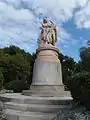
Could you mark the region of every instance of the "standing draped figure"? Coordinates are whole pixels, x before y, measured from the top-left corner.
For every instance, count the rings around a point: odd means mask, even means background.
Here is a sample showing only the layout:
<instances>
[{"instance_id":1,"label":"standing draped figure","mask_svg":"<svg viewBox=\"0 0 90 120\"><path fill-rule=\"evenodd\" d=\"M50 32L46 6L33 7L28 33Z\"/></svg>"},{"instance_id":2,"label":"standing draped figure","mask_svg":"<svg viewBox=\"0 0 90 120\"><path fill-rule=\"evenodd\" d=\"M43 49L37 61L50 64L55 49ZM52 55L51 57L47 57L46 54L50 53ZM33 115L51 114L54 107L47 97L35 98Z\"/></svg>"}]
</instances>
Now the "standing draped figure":
<instances>
[{"instance_id":1,"label":"standing draped figure","mask_svg":"<svg viewBox=\"0 0 90 120\"><path fill-rule=\"evenodd\" d=\"M54 46L55 46L55 44L57 41L57 32L56 27L52 21L49 21L52 23L49 25L46 18L44 18L43 21L41 29L40 37L39 42L39 44L50 44Z\"/></svg>"}]
</instances>

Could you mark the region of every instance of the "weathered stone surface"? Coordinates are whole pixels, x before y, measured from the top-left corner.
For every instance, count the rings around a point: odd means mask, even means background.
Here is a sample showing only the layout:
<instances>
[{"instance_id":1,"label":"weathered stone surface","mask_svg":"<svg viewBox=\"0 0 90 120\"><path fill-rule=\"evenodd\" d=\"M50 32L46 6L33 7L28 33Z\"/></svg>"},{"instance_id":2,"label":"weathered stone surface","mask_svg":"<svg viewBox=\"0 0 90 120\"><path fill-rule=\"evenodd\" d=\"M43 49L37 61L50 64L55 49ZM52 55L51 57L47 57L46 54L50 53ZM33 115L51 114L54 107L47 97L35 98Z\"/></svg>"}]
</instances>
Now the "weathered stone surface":
<instances>
[{"instance_id":1,"label":"weathered stone surface","mask_svg":"<svg viewBox=\"0 0 90 120\"><path fill-rule=\"evenodd\" d=\"M57 96L62 97L67 96L67 97L71 96L70 92L68 91L64 91L64 85L55 85L57 86L49 85L32 85L30 88L30 90L23 90L22 94L24 95L33 96L45 96L43 97L47 96L45 97L49 96L47 97L53 97Z\"/></svg>"},{"instance_id":2,"label":"weathered stone surface","mask_svg":"<svg viewBox=\"0 0 90 120\"><path fill-rule=\"evenodd\" d=\"M39 46L42 46L42 44L49 44L53 46L55 46L55 44L57 41L57 31L56 26L50 19L51 24L48 24L48 22L46 18L44 18L43 21L41 29L41 31L38 43L39 43Z\"/></svg>"},{"instance_id":3,"label":"weathered stone surface","mask_svg":"<svg viewBox=\"0 0 90 120\"><path fill-rule=\"evenodd\" d=\"M1 100L7 102L12 102L22 104L26 103L27 104L40 104L49 105L47 104L55 105L53 104L60 105L67 105L71 103L73 99L73 98L69 96L69 97L64 96L66 97L43 97L33 96L35 97L22 95L19 93L8 93L6 94L1 94L0 97Z\"/></svg>"},{"instance_id":4,"label":"weathered stone surface","mask_svg":"<svg viewBox=\"0 0 90 120\"><path fill-rule=\"evenodd\" d=\"M7 118L7 120L19 120L19 117L17 115L11 114L6 114Z\"/></svg>"},{"instance_id":5,"label":"weathered stone surface","mask_svg":"<svg viewBox=\"0 0 90 120\"><path fill-rule=\"evenodd\" d=\"M52 85L52 87L56 85L62 85L62 80L61 67L60 63L56 62L44 61L45 60L36 59L35 65L34 66L34 70L33 81L32 85Z\"/></svg>"},{"instance_id":6,"label":"weathered stone surface","mask_svg":"<svg viewBox=\"0 0 90 120\"><path fill-rule=\"evenodd\" d=\"M68 106L66 105L49 105L35 104L20 104L11 102L7 102L6 104L5 102L5 107L9 109L11 109L23 111L36 112L49 113L54 113L59 111L60 109L65 108Z\"/></svg>"},{"instance_id":7,"label":"weathered stone surface","mask_svg":"<svg viewBox=\"0 0 90 120\"><path fill-rule=\"evenodd\" d=\"M12 102L6 102L5 104L5 108L17 110L23 111L27 111L28 104L20 104Z\"/></svg>"},{"instance_id":8,"label":"weathered stone surface","mask_svg":"<svg viewBox=\"0 0 90 120\"><path fill-rule=\"evenodd\" d=\"M24 112L16 110L10 109L6 109L7 119L10 120L49 120L49 118L53 118L55 115L56 114L48 113L50 114L46 113L32 112L30 112L26 111L28 112Z\"/></svg>"},{"instance_id":9,"label":"weathered stone surface","mask_svg":"<svg viewBox=\"0 0 90 120\"><path fill-rule=\"evenodd\" d=\"M57 58L58 59L59 50L57 48L53 47L51 47L47 44L42 47L39 47L36 51L37 57L45 56L45 57L49 56L53 56ZM59 62L60 62L60 61L59 60Z\"/></svg>"},{"instance_id":10,"label":"weathered stone surface","mask_svg":"<svg viewBox=\"0 0 90 120\"><path fill-rule=\"evenodd\" d=\"M51 97L49 96L54 97L56 97L54 96L59 97L66 97L64 96L68 97L71 96L70 92L68 91L64 91L64 89L60 90L62 91L57 91L59 90L55 91L57 90L51 91L37 91L29 90L25 90L24 89L23 94L30 96L37 96L46 97L44 96L48 97L46 96Z\"/></svg>"},{"instance_id":11,"label":"weathered stone surface","mask_svg":"<svg viewBox=\"0 0 90 120\"><path fill-rule=\"evenodd\" d=\"M30 88L31 93L32 91L36 91L37 93L37 91L41 92L45 91L43 92L55 92L55 91L59 92L62 91L60 92L64 91L64 85L32 85Z\"/></svg>"},{"instance_id":12,"label":"weathered stone surface","mask_svg":"<svg viewBox=\"0 0 90 120\"><path fill-rule=\"evenodd\" d=\"M46 47L42 48L38 48L37 51L37 59L35 61L33 72L33 78L32 82L33 81L32 85L48 85L46 86L50 85L54 86L56 85L60 86L58 85L63 85L62 80L62 75L61 66L60 62L58 58L58 53L59 53L58 49L54 48L55 47L47 48L49 47Z\"/></svg>"},{"instance_id":13,"label":"weathered stone surface","mask_svg":"<svg viewBox=\"0 0 90 120\"><path fill-rule=\"evenodd\" d=\"M5 103L6 109L6 113L5 111L8 120L50 120L48 119L53 118L58 111L64 108L67 108L70 103L72 102L72 98L70 97L43 97L29 96L25 96L18 93L17 94L15 93L9 93L5 94L1 94L0 97L1 98L8 102Z\"/></svg>"}]
</instances>

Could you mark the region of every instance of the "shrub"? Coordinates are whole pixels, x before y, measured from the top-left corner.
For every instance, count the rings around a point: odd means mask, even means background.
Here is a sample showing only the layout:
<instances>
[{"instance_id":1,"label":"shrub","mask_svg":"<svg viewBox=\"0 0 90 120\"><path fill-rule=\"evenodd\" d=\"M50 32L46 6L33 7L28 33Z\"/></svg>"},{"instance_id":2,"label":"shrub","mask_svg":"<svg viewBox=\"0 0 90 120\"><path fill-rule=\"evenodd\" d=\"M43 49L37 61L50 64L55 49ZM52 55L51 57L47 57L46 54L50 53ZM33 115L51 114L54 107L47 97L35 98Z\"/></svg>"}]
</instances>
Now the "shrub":
<instances>
[{"instance_id":1,"label":"shrub","mask_svg":"<svg viewBox=\"0 0 90 120\"><path fill-rule=\"evenodd\" d=\"M3 83L4 79L2 72L0 70L0 91L3 87Z\"/></svg>"},{"instance_id":2,"label":"shrub","mask_svg":"<svg viewBox=\"0 0 90 120\"><path fill-rule=\"evenodd\" d=\"M90 111L87 110L84 106L80 106L76 103L71 103L73 104L69 105L65 108L60 110L61 111L57 113L57 115L51 120L90 120Z\"/></svg>"},{"instance_id":3,"label":"shrub","mask_svg":"<svg viewBox=\"0 0 90 120\"><path fill-rule=\"evenodd\" d=\"M5 107L3 103L3 102L0 101L0 120L7 120L5 112Z\"/></svg>"},{"instance_id":4,"label":"shrub","mask_svg":"<svg viewBox=\"0 0 90 120\"><path fill-rule=\"evenodd\" d=\"M90 73L88 72L82 72L78 73L68 78L68 79L67 83L72 95L72 96L74 99L75 100L79 102L84 104L85 106L86 104L86 108L87 106L90 110Z\"/></svg>"},{"instance_id":5,"label":"shrub","mask_svg":"<svg viewBox=\"0 0 90 120\"><path fill-rule=\"evenodd\" d=\"M25 90L29 88L29 85L25 82L27 81L22 80L24 81L19 80L16 80L12 81L6 84L6 89L11 90L12 90L16 93L19 93L23 91L21 90Z\"/></svg>"}]
</instances>

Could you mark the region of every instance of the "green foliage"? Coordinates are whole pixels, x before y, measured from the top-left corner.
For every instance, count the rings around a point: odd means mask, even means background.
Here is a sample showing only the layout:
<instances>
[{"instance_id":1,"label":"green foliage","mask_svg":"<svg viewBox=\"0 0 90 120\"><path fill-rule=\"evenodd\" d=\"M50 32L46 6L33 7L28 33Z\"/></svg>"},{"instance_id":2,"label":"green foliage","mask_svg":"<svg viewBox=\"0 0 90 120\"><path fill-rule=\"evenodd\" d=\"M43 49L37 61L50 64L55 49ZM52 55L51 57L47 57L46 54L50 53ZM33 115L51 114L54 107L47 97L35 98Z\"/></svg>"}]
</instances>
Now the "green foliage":
<instances>
[{"instance_id":1,"label":"green foliage","mask_svg":"<svg viewBox=\"0 0 90 120\"><path fill-rule=\"evenodd\" d=\"M32 55L31 55L28 53L27 53L23 50L15 46L9 46L11 47L7 47L3 49L0 49L0 69L2 72L5 79L4 81L4 85L11 81L16 80L24 80L28 82L28 83L32 83L29 81L31 80L30 76L31 72L30 74L31 68L31 63L30 63L32 59Z\"/></svg>"},{"instance_id":2,"label":"green foliage","mask_svg":"<svg viewBox=\"0 0 90 120\"><path fill-rule=\"evenodd\" d=\"M88 45L85 47L80 48L80 55L81 61L80 65L82 66L82 70L84 70L90 72L90 43L89 45L90 41L87 42Z\"/></svg>"},{"instance_id":3,"label":"green foliage","mask_svg":"<svg viewBox=\"0 0 90 120\"><path fill-rule=\"evenodd\" d=\"M72 104L71 102L70 107L68 104L68 107L60 110L61 111L57 113L57 115L51 120L90 120L90 111L85 108L86 107L81 106L78 104L73 102Z\"/></svg>"},{"instance_id":4,"label":"green foliage","mask_svg":"<svg viewBox=\"0 0 90 120\"><path fill-rule=\"evenodd\" d=\"M90 110L90 96L89 98L90 94L90 41L88 41L86 46L81 48L80 49L80 61L77 62L79 63L75 63L73 58L66 56L65 56L61 54L59 56L60 62L61 60L62 68L63 80L64 84L68 87L71 92L74 99L74 100L78 101L78 102L83 104L89 108Z\"/></svg>"},{"instance_id":5,"label":"green foliage","mask_svg":"<svg viewBox=\"0 0 90 120\"><path fill-rule=\"evenodd\" d=\"M31 67L30 76L31 80L29 80L29 84L31 84L33 75L33 69L36 57L36 54L34 53L32 54L31 63L30 61L31 65L30 63Z\"/></svg>"},{"instance_id":6,"label":"green foliage","mask_svg":"<svg viewBox=\"0 0 90 120\"><path fill-rule=\"evenodd\" d=\"M3 87L4 78L2 72L0 70L0 91Z\"/></svg>"},{"instance_id":7,"label":"green foliage","mask_svg":"<svg viewBox=\"0 0 90 120\"><path fill-rule=\"evenodd\" d=\"M64 61L62 63L62 68L63 76L63 80L64 84L66 84L68 76L71 76L72 75L75 68L75 63L73 58L66 56L65 55Z\"/></svg>"},{"instance_id":8,"label":"green foliage","mask_svg":"<svg viewBox=\"0 0 90 120\"><path fill-rule=\"evenodd\" d=\"M89 108L90 108L90 73L88 72L82 71L84 72L82 72L75 74L68 78L67 84L71 92L74 99L75 100L79 102L84 104L85 105Z\"/></svg>"},{"instance_id":9,"label":"green foliage","mask_svg":"<svg viewBox=\"0 0 90 120\"><path fill-rule=\"evenodd\" d=\"M62 71L63 81L66 86L67 86L67 78L73 74L76 64L76 63L73 58L66 56L64 56L64 55L60 53L59 56L60 61L62 65Z\"/></svg>"},{"instance_id":10,"label":"green foliage","mask_svg":"<svg viewBox=\"0 0 90 120\"><path fill-rule=\"evenodd\" d=\"M23 80L24 81L20 80L14 80L12 81L8 83L7 83L5 87L7 88L5 89L12 90L17 93L19 93L23 91L21 90L25 90L29 89L29 86L27 82Z\"/></svg>"}]
</instances>

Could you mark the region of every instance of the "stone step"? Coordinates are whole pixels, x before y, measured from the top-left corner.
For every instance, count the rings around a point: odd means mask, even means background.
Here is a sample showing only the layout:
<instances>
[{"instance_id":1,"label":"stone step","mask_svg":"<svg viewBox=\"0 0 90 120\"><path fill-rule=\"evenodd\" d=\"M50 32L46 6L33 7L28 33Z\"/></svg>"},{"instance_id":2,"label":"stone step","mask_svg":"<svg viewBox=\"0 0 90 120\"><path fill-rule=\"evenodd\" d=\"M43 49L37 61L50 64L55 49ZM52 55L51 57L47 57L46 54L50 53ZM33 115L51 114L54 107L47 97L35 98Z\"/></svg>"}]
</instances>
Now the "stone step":
<instances>
[{"instance_id":1,"label":"stone step","mask_svg":"<svg viewBox=\"0 0 90 120\"><path fill-rule=\"evenodd\" d=\"M55 85L57 86L53 85L31 85L30 88L30 90L41 91L64 91L64 85Z\"/></svg>"},{"instance_id":2,"label":"stone step","mask_svg":"<svg viewBox=\"0 0 90 120\"><path fill-rule=\"evenodd\" d=\"M42 91L28 90L24 90L22 94L24 95L31 96L37 96L41 97L39 96L43 97L47 96L46 97L48 96L49 98L51 96L52 97L54 96L58 97L56 96L61 97L67 96L66 97L72 96L70 95L72 94L68 91Z\"/></svg>"},{"instance_id":3,"label":"stone step","mask_svg":"<svg viewBox=\"0 0 90 120\"><path fill-rule=\"evenodd\" d=\"M71 103L72 103L73 98L71 97L42 97L28 96L21 95L20 93L6 93L8 94L4 94L0 95L0 99L5 102L13 102L21 104L25 104L23 103L28 104L38 104L43 105L41 104L48 105L59 105L57 104L63 105L67 105Z\"/></svg>"},{"instance_id":4,"label":"stone step","mask_svg":"<svg viewBox=\"0 0 90 120\"><path fill-rule=\"evenodd\" d=\"M23 111L36 112L49 113L47 112L51 113L55 113L59 111L59 110L67 107L67 105L47 105L33 104L20 104L12 102L6 102L5 104L5 108L10 109Z\"/></svg>"},{"instance_id":5,"label":"stone step","mask_svg":"<svg viewBox=\"0 0 90 120\"><path fill-rule=\"evenodd\" d=\"M50 120L57 114L46 113L32 112L26 112L22 111L24 112L21 111L9 109L6 109L5 111L6 117L7 115L7 120Z\"/></svg>"}]
</instances>

